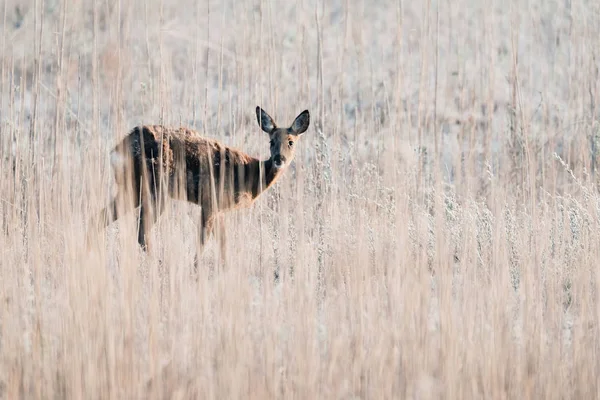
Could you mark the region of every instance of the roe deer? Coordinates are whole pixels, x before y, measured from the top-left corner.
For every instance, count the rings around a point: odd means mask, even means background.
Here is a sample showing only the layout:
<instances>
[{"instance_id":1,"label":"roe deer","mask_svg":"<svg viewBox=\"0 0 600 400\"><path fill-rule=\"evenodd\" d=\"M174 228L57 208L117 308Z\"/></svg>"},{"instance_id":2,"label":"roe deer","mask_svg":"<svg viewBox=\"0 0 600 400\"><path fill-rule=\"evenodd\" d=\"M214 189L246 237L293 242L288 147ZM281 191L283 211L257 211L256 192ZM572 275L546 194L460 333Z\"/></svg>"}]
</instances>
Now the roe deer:
<instances>
[{"instance_id":1,"label":"roe deer","mask_svg":"<svg viewBox=\"0 0 600 400\"><path fill-rule=\"evenodd\" d=\"M299 114L289 128L279 128L268 114L261 108L256 106L257 124L269 135L271 156L268 160L262 161L212 139L202 137L195 131L185 128L171 128L158 125L135 127L110 153L118 189L117 194L106 208L89 224L91 229L102 229L119 218L119 211L127 212L140 206L139 219L138 244L145 250L149 247L148 238L149 231L164 209L166 195L176 199L183 199L201 206L201 218L198 235L198 247L195 261L214 230L216 221L222 230L221 218L217 221L224 211L236 208L250 206L262 192L274 184L294 158L295 142L309 128L310 118L308 109ZM224 239L221 234L221 257L224 257ZM169 190L162 190L166 184ZM120 203L124 209L119 210Z\"/></svg>"}]
</instances>

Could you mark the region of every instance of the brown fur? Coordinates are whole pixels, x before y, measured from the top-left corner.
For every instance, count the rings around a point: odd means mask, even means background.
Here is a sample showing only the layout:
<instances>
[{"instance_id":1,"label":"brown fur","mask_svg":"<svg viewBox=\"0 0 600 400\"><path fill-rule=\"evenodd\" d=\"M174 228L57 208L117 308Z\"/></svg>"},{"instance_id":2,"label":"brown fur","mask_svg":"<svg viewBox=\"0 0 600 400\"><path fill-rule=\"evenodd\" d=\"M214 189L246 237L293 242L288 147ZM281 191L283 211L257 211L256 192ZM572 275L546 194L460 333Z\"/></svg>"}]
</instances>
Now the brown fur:
<instances>
[{"instance_id":1,"label":"brown fur","mask_svg":"<svg viewBox=\"0 0 600 400\"><path fill-rule=\"evenodd\" d=\"M274 184L294 157L294 142L308 127L310 118L307 110L300 114L290 128L278 128L269 115L257 106L257 121L264 131L270 134L271 156L268 160L261 161L239 150L227 146L217 141L200 136L198 132L185 128L170 128L159 125L137 126L110 153L118 188L117 194L109 206L102 211L91 227L102 228L119 218L118 204L123 204L126 212L134 208L140 207L138 242L145 250L148 246L148 232L163 211L166 196L177 199L183 199L201 206L201 216L199 236L199 253L214 229L216 220L223 212L231 209L250 206L262 192ZM224 236L221 228L221 248L224 248Z\"/></svg>"}]
</instances>

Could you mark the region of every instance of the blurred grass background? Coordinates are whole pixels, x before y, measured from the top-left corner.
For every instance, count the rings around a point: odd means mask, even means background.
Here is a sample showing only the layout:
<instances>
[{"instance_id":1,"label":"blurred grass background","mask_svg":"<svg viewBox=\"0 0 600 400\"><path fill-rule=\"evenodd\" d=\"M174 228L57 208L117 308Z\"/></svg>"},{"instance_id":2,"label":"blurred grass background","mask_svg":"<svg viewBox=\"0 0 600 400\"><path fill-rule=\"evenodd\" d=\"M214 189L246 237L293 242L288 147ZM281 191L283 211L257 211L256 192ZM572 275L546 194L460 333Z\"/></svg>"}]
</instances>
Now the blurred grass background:
<instances>
[{"instance_id":1,"label":"blurred grass background","mask_svg":"<svg viewBox=\"0 0 600 400\"><path fill-rule=\"evenodd\" d=\"M600 198L598 194L600 3L592 1L391 1L244 0L240 1L4 0L0 5L0 383L0 398L414 398L595 398L600 388L598 279ZM253 110L259 104L283 125L308 107L313 122L301 141L293 167L251 208L227 214L228 266L213 277L207 273L215 261L215 244L208 245L197 282L190 275L199 209L174 201L151 232L159 248L146 255L137 248L134 215L129 215L98 234L99 250L88 253L82 243L89 219L103 207L115 191L108 150L136 124L185 125L263 159L268 156L268 139L257 126ZM282 275L279 283L272 282L275 269Z\"/></svg>"}]
</instances>

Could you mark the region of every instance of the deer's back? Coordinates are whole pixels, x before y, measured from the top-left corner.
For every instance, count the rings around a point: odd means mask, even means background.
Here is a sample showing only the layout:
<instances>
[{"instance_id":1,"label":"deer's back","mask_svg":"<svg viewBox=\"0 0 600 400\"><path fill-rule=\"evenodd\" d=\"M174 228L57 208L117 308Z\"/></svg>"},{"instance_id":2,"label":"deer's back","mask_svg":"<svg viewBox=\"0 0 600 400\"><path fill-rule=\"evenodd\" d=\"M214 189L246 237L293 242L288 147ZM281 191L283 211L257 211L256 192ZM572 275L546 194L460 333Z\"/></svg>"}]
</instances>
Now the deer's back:
<instances>
[{"instance_id":1,"label":"deer's back","mask_svg":"<svg viewBox=\"0 0 600 400\"><path fill-rule=\"evenodd\" d=\"M152 175L167 174L171 183L171 187L175 187L177 179L182 179L189 200L198 203L204 201L203 197L209 194L212 182L222 205L229 202L219 194L219 187L226 192L233 192L238 185L239 171L246 172L250 164L256 159L238 150L225 145L215 140L201 136L197 131L183 127L173 128L160 125L146 125L135 127L113 150L113 160L128 157L133 161L134 173L138 176L144 164ZM118 168L119 163L112 162L114 167Z\"/></svg>"}]
</instances>

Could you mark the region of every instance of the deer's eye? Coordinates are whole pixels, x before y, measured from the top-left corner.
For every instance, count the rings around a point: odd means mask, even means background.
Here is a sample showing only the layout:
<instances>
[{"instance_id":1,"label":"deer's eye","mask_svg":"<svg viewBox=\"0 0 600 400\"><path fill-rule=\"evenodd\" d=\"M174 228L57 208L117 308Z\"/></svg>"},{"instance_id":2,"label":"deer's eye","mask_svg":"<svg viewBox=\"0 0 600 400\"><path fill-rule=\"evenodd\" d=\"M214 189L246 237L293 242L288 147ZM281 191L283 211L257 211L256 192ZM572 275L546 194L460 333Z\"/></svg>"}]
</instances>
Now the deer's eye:
<instances>
[{"instance_id":1,"label":"deer's eye","mask_svg":"<svg viewBox=\"0 0 600 400\"><path fill-rule=\"evenodd\" d=\"M291 147L292 147L294 143L294 142L290 140L288 143L290 148Z\"/></svg>"}]
</instances>

